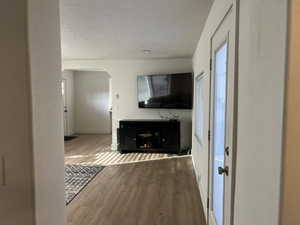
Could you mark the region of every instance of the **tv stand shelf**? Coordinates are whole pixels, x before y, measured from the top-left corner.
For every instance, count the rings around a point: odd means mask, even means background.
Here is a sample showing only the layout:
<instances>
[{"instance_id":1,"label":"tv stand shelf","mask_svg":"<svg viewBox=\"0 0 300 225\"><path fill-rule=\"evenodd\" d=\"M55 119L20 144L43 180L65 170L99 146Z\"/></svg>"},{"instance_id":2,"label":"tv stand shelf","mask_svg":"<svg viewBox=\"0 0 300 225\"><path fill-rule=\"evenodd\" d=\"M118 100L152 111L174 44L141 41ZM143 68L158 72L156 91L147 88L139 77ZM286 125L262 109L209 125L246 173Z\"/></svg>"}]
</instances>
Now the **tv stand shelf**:
<instances>
[{"instance_id":1,"label":"tv stand shelf","mask_svg":"<svg viewBox=\"0 0 300 225\"><path fill-rule=\"evenodd\" d=\"M149 153L159 153L180 154L180 122L176 120L123 120L119 122L118 137L118 150L122 153L138 152Z\"/></svg>"}]
</instances>

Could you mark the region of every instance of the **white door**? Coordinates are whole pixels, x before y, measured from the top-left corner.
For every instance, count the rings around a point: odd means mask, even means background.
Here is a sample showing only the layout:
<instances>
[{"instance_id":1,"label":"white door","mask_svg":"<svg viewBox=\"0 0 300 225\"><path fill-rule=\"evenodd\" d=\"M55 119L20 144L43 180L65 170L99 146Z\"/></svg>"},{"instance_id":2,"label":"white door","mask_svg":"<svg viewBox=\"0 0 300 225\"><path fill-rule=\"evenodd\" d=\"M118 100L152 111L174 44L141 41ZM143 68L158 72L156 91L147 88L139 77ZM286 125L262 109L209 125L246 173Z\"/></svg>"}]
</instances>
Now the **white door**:
<instances>
[{"instance_id":1,"label":"white door","mask_svg":"<svg viewBox=\"0 0 300 225\"><path fill-rule=\"evenodd\" d=\"M233 183L232 177L233 173L233 149L234 125L233 120L235 111L234 110L235 56L235 17L233 13L233 9L231 9L226 16L212 37L211 48L212 65L211 70L211 92L210 131L211 135L210 142L210 149L209 200L209 225L231 225Z\"/></svg>"},{"instance_id":2,"label":"white door","mask_svg":"<svg viewBox=\"0 0 300 225\"><path fill-rule=\"evenodd\" d=\"M67 99L67 84L66 79L63 79L61 83L62 96L63 104L63 111L64 127L64 136L68 136L68 116Z\"/></svg>"}]
</instances>

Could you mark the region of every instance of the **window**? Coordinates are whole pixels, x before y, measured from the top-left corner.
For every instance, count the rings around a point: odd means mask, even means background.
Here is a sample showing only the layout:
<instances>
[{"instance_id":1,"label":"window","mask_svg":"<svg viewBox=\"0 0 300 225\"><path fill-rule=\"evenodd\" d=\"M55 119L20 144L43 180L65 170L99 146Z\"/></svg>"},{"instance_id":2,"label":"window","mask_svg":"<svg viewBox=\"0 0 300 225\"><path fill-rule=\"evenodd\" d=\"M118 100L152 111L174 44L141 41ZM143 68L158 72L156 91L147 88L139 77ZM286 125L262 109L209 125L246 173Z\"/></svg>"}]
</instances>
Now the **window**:
<instances>
[{"instance_id":1,"label":"window","mask_svg":"<svg viewBox=\"0 0 300 225\"><path fill-rule=\"evenodd\" d=\"M204 84L204 73L202 73L196 77L195 88L195 135L200 145L201 144L202 146L203 142L203 137L204 131L203 133L204 127Z\"/></svg>"}]
</instances>

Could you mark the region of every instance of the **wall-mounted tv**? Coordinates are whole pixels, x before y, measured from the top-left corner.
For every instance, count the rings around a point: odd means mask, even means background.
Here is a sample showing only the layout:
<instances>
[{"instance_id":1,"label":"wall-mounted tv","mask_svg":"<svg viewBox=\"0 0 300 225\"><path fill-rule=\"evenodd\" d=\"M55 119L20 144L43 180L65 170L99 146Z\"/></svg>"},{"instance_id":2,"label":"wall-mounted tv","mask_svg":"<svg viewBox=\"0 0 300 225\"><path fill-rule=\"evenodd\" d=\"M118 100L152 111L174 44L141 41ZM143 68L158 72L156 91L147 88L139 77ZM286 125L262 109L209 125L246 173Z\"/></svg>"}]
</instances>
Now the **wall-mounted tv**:
<instances>
[{"instance_id":1,"label":"wall-mounted tv","mask_svg":"<svg viewBox=\"0 0 300 225\"><path fill-rule=\"evenodd\" d=\"M177 74L168 74L148 75L138 76L137 80L138 88L138 104L139 108L154 108L177 109L192 109L193 101L193 73L179 73Z\"/></svg>"}]
</instances>

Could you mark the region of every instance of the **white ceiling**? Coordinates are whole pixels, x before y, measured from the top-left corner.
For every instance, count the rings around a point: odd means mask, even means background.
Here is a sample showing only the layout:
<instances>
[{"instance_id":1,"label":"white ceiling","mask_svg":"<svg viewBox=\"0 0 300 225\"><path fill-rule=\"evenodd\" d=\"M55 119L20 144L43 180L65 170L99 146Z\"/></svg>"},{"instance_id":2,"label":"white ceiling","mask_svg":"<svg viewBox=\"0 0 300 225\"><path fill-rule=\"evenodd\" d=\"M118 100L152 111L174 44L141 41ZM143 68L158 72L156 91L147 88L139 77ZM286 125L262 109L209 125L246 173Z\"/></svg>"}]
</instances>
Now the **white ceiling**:
<instances>
[{"instance_id":1,"label":"white ceiling","mask_svg":"<svg viewBox=\"0 0 300 225\"><path fill-rule=\"evenodd\" d=\"M168 58L191 57L195 49L208 13L212 0L61 0L62 46L63 59L134 59L157 58ZM143 49L150 49L152 53L143 53Z\"/></svg>"}]
</instances>

